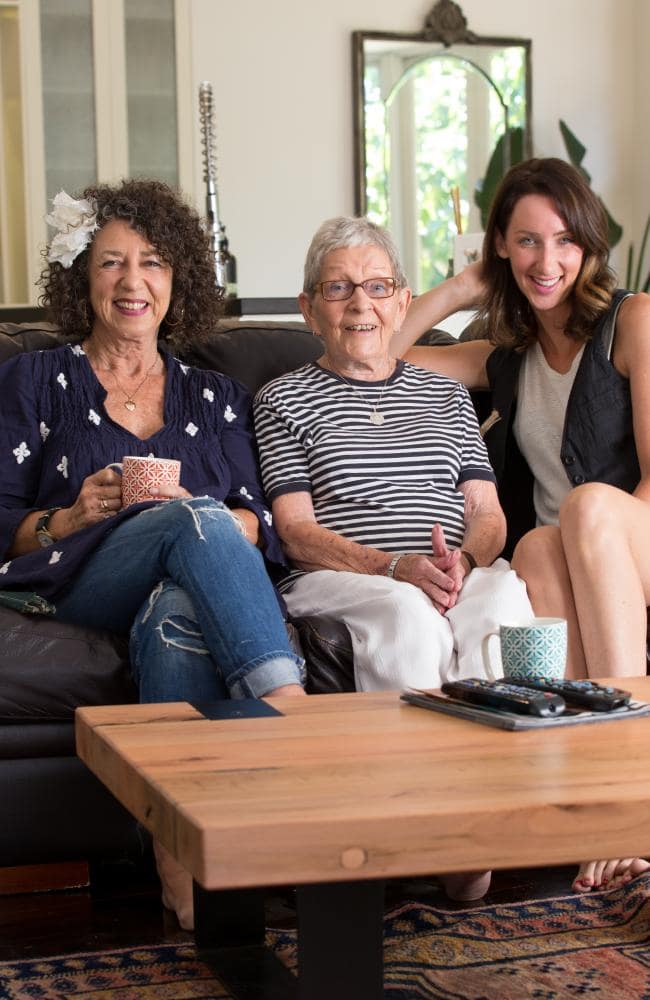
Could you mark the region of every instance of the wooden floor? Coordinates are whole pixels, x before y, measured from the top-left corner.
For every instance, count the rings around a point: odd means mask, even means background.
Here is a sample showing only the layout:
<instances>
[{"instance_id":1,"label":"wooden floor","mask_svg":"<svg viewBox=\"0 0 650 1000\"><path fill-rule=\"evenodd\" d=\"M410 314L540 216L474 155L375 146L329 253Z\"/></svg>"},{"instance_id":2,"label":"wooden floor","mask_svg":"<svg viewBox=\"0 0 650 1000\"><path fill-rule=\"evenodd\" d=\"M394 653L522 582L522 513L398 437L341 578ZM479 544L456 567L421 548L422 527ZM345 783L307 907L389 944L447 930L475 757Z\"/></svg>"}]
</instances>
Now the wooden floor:
<instances>
[{"instance_id":1,"label":"wooden floor","mask_svg":"<svg viewBox=\"0 0 650 1000\"><path fill-rule=\"evenodd\" d=\"M150 859L138 864L128 861L99 865L91 869L91 885L82 889L18 894L0 897L0 962L150 944L190 942L193 937L180 929L173 915L164 910L160 902L158 882ZM565 868L525 870L495 873L490 893L478 905L513 902L568 894L575 866ZM407 900L418 900L434 906L457 909L462 905L449 902L434 877L430 879L396 880L388 883L386 896L388 907ZM296 926L292 889L274 890L267 900L267 921L269 926L287 928Z\"/></svg>"}]
</instances>

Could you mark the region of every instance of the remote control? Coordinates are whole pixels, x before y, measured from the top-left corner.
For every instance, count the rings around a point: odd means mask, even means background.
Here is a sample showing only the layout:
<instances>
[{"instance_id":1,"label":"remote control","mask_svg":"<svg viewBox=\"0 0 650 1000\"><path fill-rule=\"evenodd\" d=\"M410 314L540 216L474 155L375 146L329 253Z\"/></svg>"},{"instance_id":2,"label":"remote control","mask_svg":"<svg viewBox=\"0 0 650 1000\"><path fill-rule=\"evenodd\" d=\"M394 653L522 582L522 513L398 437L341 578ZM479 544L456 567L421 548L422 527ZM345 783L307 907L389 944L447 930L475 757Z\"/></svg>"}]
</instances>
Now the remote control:
<instances>
[{"instance_id":1,"label":"remote control","mask_svg":"<svg viewBox=\"0 0 650 1000\"><path fill-rule=\"evenodd\" d=\"M554 693L560 696L571 706L576 706L593 711L601 711L606 712L621 708L628 704L631 696L630 692L609 686L604 686L589 680L558 680L547 678L525 680L517 678L517 684L528 689L541 690Z\"/></svg>"},{"instance_id":2,"label":"remote control","mask_svg":"<svg viewBox=\"0 0 650 1000\"><path fill-rule=\"evenodd\" d=\"M466 679L458 681L443 683L441 687L442 692L454 698L475 704L515 713L542 716L560 715L565 709L565 700L560 696L552 692L541 690L534 691L507 682Z\"/></svg>"}]
</instances>

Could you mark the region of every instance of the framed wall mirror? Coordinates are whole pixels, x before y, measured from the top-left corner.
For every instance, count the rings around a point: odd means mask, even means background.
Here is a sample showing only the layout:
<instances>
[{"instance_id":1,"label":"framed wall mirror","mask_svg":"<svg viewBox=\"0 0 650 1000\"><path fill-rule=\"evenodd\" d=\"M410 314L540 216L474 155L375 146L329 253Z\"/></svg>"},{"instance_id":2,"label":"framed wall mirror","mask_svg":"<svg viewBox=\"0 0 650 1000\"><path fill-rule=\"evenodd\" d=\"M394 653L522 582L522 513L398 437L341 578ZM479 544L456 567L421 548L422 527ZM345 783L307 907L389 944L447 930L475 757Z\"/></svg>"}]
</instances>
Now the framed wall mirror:
<instances>
[{"instance_id":1,"label":"framed wall mirror","mask_svg":"<svg viewBox=\"0 0 650 1000\"><path fill-rule=\"evenodd\" d=\"M453 269L454 249L462 232L470 245L479 244L491 191L511 163L531 155L531 40L477 36L469 30L461 8L450 0L439 0L429 13L421 32L411 34L362 31L353 32L356 210L390 229L401 251L405 269L415 294L441 282Z\"/></svg>"}]
</instances>

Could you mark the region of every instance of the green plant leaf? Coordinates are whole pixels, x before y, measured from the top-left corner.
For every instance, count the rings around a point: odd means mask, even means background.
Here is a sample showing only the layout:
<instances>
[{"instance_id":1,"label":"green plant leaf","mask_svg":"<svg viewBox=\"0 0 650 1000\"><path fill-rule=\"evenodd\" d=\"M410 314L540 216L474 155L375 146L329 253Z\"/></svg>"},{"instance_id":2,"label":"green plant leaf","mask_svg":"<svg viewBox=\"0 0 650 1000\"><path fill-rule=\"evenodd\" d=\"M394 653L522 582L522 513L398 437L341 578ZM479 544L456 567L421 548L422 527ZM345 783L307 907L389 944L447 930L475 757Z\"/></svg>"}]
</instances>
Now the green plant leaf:
<instances>
[{"instance_id":1,"label":"green plant leaf","mask_svg":"<svg viewBox=\"0 0 650 1000\"><path fill-rule=\"evenodd\" d=\"M623 231L622 227L613 219L608 210L600 198L598 198L606 216L608 233L608 244L610 248L616 246L622 237Z\"/></svg>"},{"instance_id":2,"label":"green plant leaf","mask_svg":"<svg viewBox=\"0 0 650 1000\"><path fill-rule=\"evenodd\" d=\"M524 135L522 127L515 127L504 132L497 142L489 160L485 175L476 185L474 195L474 201L480 211L482 227L486 228L491 205L498 187L504 175L511 166L522 161L524 157ZM508 152L507 141L509 144L509 157Z\"/></svg>"},{"instance_id":3,"label":"green plant leaf","mask_svg":"<svg viewBox=\"0 0 650 1000\"><path fill-rule=\"evenodd\" d=\"M577 138L561 118L558 123L570 161L583 175L589 184L591 182L591 178L587 171L581 165L586 153L586 148Z\"/></svg>"},{"instance_id":4,"label":"green plant leaf","mask_svg":"<svg viewBox=\"0 0 650 1000\"><path fill-rule=\"evenodd\" d=\"M564 120L560 119L559 126L569 159L573 166L580 171L587 183L591 185L591 176L581 165L586 153L586 148L569 128ZM623 229L613 218L601 199L598 198L606 216L608 233L608 244L610 248L616 246L622 237ZM632 267L628 260L628 268Z\"/></svg>"}]
</instances>

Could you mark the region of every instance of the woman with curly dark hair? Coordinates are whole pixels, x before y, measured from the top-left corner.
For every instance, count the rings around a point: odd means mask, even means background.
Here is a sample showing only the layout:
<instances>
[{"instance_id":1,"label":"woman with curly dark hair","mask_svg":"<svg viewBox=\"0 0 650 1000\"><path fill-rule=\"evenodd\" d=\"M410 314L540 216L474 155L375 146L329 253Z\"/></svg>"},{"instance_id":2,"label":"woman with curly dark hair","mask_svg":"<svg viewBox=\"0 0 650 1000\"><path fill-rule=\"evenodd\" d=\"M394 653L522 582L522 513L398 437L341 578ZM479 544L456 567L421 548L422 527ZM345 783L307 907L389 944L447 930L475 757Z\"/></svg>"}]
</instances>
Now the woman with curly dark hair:
<instances>
[{"instance_id":1,"label":"woman with curly dark hair","mask_svg":"<svg viewBox=\"0 0 650 1000\"><path fill-rule=\"evenodd\" d=\"M407 353L408 360L492 392L492 413L482 428L499 486L499 496L508 521L508 546L515 546L511 565L525 581L535 614L567 618L569 643L568 677L607 677L646 674L647 614L650 595L650 296L617 290L608 262L607 222L603 206L578 170L556 158L528 160L510 169L495 196L485 236L482 261L416 300L397 339L396 352L404 351L423 332L454 310L480 304L487 338L445 347L414 348ZM585 863L573 884L577 892L614 884L650 867L639 858Z\"/></svg>"},{"instance_id":2,"label":"woman with curly dark hair","mask_svg":"<svg viewBox=\"0 0 650 1000\"><path fill-rule=\"evenodd\" d=\"M172 291L168 310L159 327L158 338L177 348L186 348L211 332L221 314L220 297L215 286L215 273L209 250L209 242L197 216L166 183L150 180L127 180L118 188L104 185L86 188L81 197L95 207L96 224L101 227L112 221L122 221L151 244L173 271ZM72 342L81 341L91 333L94 319L89 286L89 253L80 253L75 259L74 266L46 267L41 276L40 283L43 291L41 302L50 308L66 339Z\"/></svg>"},{"instance_id":3,"label":"woman with curly dark hair","mask_svg":"<svg viewBox=\"0 0 650 1000\"><path fill-rule=\"evenodd\" d=\"M45 300L69 342L55 349L21 354L0 366L0 543L2 588L36 592L48 601L58 619L130 635L132 669L142 700L206 702L220 698L302 693L302 662L290 647L279 604L263 562L284 563L259 481L248 396L242 386L222 375L185 366L161 345L164 340L186 345L213 329L220 310L209 243L197 216L172 189L157 181L125 181L117 187L89 187L80 200L59 193L48 221L58 230L50 244L42 280ZM125 506L117 464L126 456L176 459L181 461L180 484L150 488L147 500ZM192 878L158 845L156 851L166 901L186 927L192 924Z\"/></svg>"}]
</instances>

